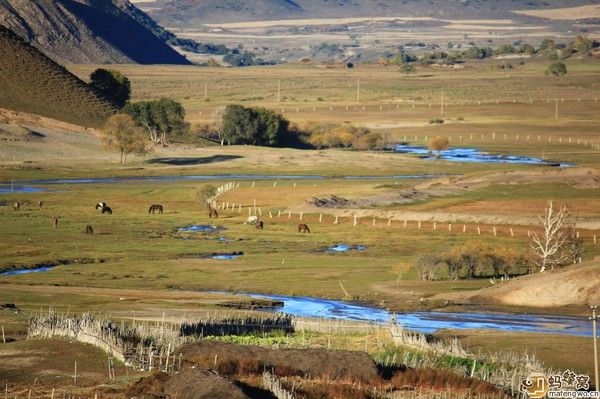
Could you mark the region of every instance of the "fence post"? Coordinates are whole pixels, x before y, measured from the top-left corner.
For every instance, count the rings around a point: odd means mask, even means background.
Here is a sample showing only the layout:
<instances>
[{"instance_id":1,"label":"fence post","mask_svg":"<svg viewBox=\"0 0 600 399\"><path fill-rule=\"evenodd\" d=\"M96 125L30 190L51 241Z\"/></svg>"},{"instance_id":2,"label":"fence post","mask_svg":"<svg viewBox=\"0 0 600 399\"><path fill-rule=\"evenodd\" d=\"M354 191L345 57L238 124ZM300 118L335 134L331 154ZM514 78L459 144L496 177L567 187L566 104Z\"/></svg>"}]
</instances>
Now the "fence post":
<instances>
[{"instance_id":1,"label":"fence post","mask_svg":"<svg viewBox=\"0 0 600 399\"><path fill-rule=\"evenodd\" d=\"M510 229L510 233L511 237L514 237L514 232L512 226Z\"/></svg>"},{"instance_id":2,"label":"fence post","mask_svg":"<svg viewBox=\"0 0 600 399\"><path fill-rule=\"evenodd\" d=\"M319 219L319 223L322 223L323 214L321 213L320 212Z\"/></svg>"},{"instance_id":3,"label":"fence post","mask_svg":"<svg viewBox=\"0 0 600 399\"><path fill-rule=\"evenodd\" d=\"M376 220L377 219L373 218L372 225L375 226L376 224Z\"/></svg>"},{"instance_id":4,"label":"fence post","mask_svg":"<svg viewBox=\"0 0 600 399\"><path fill-rule=\"evenodd\" d=\"M387 226L390 227L391 225L391 223L392 219L390 219L392 218L388 219L388 223Z\"/></svg>"},{"instance_id":5,"label":"fence post","mask_svg":"<svg viewBox=\"0 0 600 399\"><path fill-rule=\"evenodd\" d=\"M481 235L481 231L479 226L477 227L478 235Z\"/></svg>"},{"instance_id":6,"label":"fence post","mask_svg":"<svg viewBox=\"0 0 600 399\"><path fill-rule=\"evenodd\" d=\"M355 228L357 225L357 218L358 217L354 216L353 225Z\"/></svg>"},{"instance_id":7,"label":"fence post","mask_svg":"<svg viewBox=\"0 0 600 399\"><path fill-rule=\"evenodd\" d=\"M335 225L339 224L338 216L336 214L334 224L337 224Z\"/></svg>"},{"instance_id":8,"label":"fence post","mask_svg":"<svg viewBox=\"0 0 600 399\"><path fill-rule=\"evenodd\" d=\"M496 226L493 226L493 235L496 236L497 236Z\"/></svg>"},{"instance_id":9,"label":"fence post","mask_svg":"<svg viewBox=\"0 0 600 399\"><path fill-rule=\"evenodd\" d=\"M291 211L288 211L288 219L291 219Z\"/></svg>"},{"instance_id":10,"label":"fence post","mask_svg":"<svg viewBox=\"0 0 600 399\"><path fill-rule=\"evenodd\" d=\"M303 219L303 212L301 212L299 218L300 221L304 220Z\"/></svg>"}]
</instances>

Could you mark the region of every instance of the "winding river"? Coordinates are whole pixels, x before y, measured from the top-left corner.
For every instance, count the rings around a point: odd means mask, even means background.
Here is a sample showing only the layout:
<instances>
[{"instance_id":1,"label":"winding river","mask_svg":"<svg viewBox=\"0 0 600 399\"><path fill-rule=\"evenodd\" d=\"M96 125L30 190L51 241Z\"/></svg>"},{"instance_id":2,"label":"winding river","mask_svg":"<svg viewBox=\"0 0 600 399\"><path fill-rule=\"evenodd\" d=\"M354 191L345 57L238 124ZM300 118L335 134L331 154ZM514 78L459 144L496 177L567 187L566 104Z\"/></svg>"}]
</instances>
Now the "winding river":
<instances>
[{"instance_id":1,"label":"winding river","mask_svg":"<svg viewBox=\"0 0 600 399\"><path fill-rule=\"evenodd\" d=\"M409 329L429 333L444 329L487 329L514 332L549 333L582 336L592 336L592 323L587 319L579 317L538 315L532 314L508 314L489 312L436 312L432 311L403 313L393 314L384 309L372 307L357 303L335 300L307 297L241 293L237 295L276 300L285 303L282 307L260 309L275 312L280 312L303 317L316 317L377 323L387 323L394 316L398 323ZM0 273L0 277L5 277L51 271L56 266L44 266L30 269L15 269ZM208 291L213 293L230 294L230 292L216 291Z\"/></svg>"}]
</instances>

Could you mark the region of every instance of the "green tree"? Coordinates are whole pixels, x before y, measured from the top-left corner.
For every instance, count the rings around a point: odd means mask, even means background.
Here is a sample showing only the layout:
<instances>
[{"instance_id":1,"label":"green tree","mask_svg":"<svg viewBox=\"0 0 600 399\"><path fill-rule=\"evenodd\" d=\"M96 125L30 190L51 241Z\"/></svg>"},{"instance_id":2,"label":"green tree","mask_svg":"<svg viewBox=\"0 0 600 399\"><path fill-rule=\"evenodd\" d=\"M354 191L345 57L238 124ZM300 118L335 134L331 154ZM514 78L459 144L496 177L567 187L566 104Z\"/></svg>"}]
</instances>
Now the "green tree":
<instances>
[{"instance_id":1,"label":"green tree","mask_svg":"<svg viewBox=\"0 0 600 399\"><path fill-rule=\"evenodd\" d=\"M107 147L119 151L120 155L120 162L124 165L127 161L127 156L132 153L141 154L146 154L149 150L146 145L146 140L144 135L131 116L126 114L115 114L109 118L104 129L104 142Z\"/></svg>"},{"instance_id":2,"label":"green tree","mask_svg":"<svg viewBox=\"0 0 600 399\"><path fill-rule=\"evenodd\" d=\"M573 46L577 51L579 53L583 55L584 55L590 52L594 46L594 42L590 39L586 37L582 36L578 36L575 40L573 44Z\"/></svg>"},{"instance_id":3,"label":"green tree","mask_svg":"<svg viewBox=\"0 0 600 399\"><path fill-rule=\"evenodd\" d=\"M280 145L285 141L285 137L289 132L289 121L273 111L263 108L252 108L234 104L227 106L222 118L222 130L224 140L231 144L244 144L274 146Z\"/></svg>"},{"instance_id":4,"label":"green tree","mask_svg":"<svg viewBox=\"0 0 600 399\"><path fill-rule=\"evenodd\" d=\"M565 64L561 62L554 62L549 65L549 66L545 73L547 75L562 76L567 74L567 68Z\"/></svg>"},{"instance_id":5,"label":"green tree","mask_svg":"<svg viewBox=\"0 0 600 399\"><path fill-rule=\"evenodd\" d=\"M185 120L185 110L181 104L173 100L164 98L158 100L137 102L128 104L123 108L123 112L132 116L136 123L148 133L150 140L156 143L164 143L173 138L179 136L186 134L189 130L189 125Z\"/></svg>"},{"instance_id":6,"label":"green tree","mask_svg":"<svg viewBox=\"0 0 600 399\"><path fill-rule=\"evenodd\" d=\"M113 103L118 109L123 108L130 98L131 91L131 87L129 79L116 70L96 69L90 76L90 86L98 93Z\"/></svg>"}]
</instances>

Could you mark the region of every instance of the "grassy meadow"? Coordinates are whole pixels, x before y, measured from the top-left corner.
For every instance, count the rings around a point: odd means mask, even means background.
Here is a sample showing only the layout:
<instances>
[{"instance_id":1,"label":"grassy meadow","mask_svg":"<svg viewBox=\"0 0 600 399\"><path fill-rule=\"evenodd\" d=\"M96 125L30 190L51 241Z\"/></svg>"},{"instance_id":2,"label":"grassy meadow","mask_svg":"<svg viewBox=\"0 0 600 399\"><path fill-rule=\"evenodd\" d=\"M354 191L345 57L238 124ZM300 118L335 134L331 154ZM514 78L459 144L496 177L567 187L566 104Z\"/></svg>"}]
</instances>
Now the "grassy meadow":
<instances>
[{"instance_id":1,"label":"grassy meadow","mask_svg":"<svg viewBox=\"0 0 600 399\"><path fill-rule=\"evenodd\" d=\"M0 303L15 303L23 312L0 311L0 321L9 336L23 337L28 314L52 307L61 312L107 313L122 318L194 317L234 300L229 294L212 294L204 291L250 292L346 299L395 310L492 310L587 315L587 306L514 308L488 302L485 307L448 302L440 294L460 294L490 287L489 279L420 281L414 262L422 255L442 253L473 238L523 251L528 249L526 233L549 199L568 204L582 222L598 223L600 187L593 181L600 162L600 64L584 60L567 60L569 73L562 78L544 76L545 62L530 59L510 71L495 68L501 60L470 63L461 69L418 68L416 75L403 75L395 67L360 65L352 69L312 65L228 69L171 66L115 66L132 80L133 101L166 96L182 102L192 125L208 123L230 102L281 110L291 122L303 125L316 121L362 125L381 132L388 143L425 144L433 136L451 137L451 146L473 146L499 153L525 155L574 164L575 174L548 178L557 168L519 164L467 163L425 160L410 154L181 144L158 147L146 157L133 157L128 165L118 165L118 155L104 149L98 131L66 132L47 128L45 140L5 143L0 147L0 181L75 177L248 174L325 176L300 180L129 181L116 184L34 184L49 189L40 193L0 193L0 272L43 265L57 265L52 271L0 277ZM588 338L572 339L577 350L556 353L553 349L572 340L567 336L476 331L440 332L440 336L458 335L459 340L477 351L530 351L552 366L591 370L591 359L579 355L587 349ZM317 212L305 201L334 195L350 199L393 197L404 190L418 190L428 179L342 179L340 176L465 175L485 182L465 190L458 187L412 202ZM219 185L239 181L240 186L219 196L218 203L237 204L235 209L219 209L220 218L210 219L196 192L205 184ZM592 243L595 230L582 230L584 262L597 263L600 245ZM334 347L361 350L365 337L333 337ZM263 215L264 231L243 223L255 205ZM365 245L368 249L335 254L324 251L337 243ZM213 233L180 233L178 227L214 224L219 230ZM485 185L486 176L503 176L504 173L524 172L519 182L491 180ZM97 66L70 65L68 70L85 79ZM244 252L234 260L207 259L213 253ZM310 225L310 235L297 233L300 211L308 208L301 221ZM115 213L102 216L93 206L105 200ZM389 226L371 213L398 212ZM405 229L402 215L418 214L423 222L421 230L412 219ZM451 232L446 222L434 225L438 212L453 216ZM148 215L148 206L164 204L164 215ZM483 218L462 233L462 218ZM19 343L19 350L38 350L36 342ZM90 384L102 380L90 364ZM369 351L373 356L385 351L384 344ZM10 205L14 200L23 203L16 213ZM365 212L353 227L353 213ZM84 235L86 224L94 228L94 235ZM356 101L357 80L360 79L360 102ZM435 117L445 119L443 124L429 124ZM15 355L0 349L0 359ZM281 101L277 101L278 80L281 80ZM441 93L444 90L445 109L441 114ZM330 338L315 337L324 347ZM500 233L492 235L492 227L498 224ZM53 228L53 218L59 218L58 228Z\"/></svg>"}]
</instances>

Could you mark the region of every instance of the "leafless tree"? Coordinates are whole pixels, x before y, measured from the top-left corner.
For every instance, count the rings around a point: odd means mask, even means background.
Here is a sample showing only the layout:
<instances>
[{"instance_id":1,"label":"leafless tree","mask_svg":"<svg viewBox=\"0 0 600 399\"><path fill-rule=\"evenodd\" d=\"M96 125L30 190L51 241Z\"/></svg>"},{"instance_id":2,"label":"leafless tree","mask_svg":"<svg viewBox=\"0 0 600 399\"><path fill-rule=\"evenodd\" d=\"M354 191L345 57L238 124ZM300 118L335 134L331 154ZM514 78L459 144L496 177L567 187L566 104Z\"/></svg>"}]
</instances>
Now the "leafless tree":
<instances>
[{"instance_id":1,"label":"leafless tree","mask_svg":"<svg viewBox=\"0 0 600 399\"><path fill-rule=\"evenodd\" d=\"M577 245L575 240L577 240L574 222L567 207L557 207L553 201L549 201L545 209L544 215L539 218L543 229L542 233L532 232L530 245L533 252L533 262L540 268L540 272L544 272L547 268L554 269L554 267L577 262L580 257L580 245ZM573 253L575 248L577 254Z\"/></svg>"}]
</instances>

